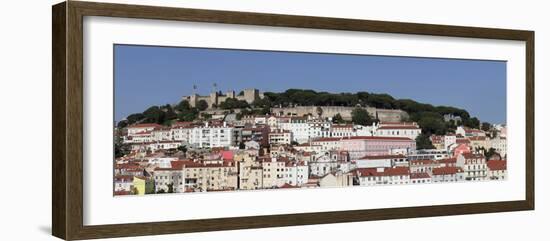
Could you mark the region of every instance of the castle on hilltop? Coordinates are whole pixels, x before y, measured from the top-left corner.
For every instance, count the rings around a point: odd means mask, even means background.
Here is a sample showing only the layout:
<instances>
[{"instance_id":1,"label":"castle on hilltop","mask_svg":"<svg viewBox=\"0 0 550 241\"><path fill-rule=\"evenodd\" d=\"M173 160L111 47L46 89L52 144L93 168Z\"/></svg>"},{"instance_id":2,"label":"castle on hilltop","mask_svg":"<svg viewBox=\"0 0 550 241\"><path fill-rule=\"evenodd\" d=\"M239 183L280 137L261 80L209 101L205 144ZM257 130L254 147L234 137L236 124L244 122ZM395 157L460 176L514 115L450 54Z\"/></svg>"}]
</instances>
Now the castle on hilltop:
<instances>
[{"instance_id":1,"label":"castle on hilltop","mask_svg":"<svg viewBox=\"0 0 550 241\"><path fill-rule=\"evenodd\" d=\"M243 100L250 104L259 99L263 99L264 95L257 89L244 89L241 93L237 94L233 91L229 91L224 94L220 92L213 92L206 96L201 96L197 94L193 94L188 96L184 96L182 100L187 100L192 107L196 107L198 102L202 100L206 101L209 108L214 108L218 106L229 98L233 98L239 100Z\"/></svg>"}]
</instances>

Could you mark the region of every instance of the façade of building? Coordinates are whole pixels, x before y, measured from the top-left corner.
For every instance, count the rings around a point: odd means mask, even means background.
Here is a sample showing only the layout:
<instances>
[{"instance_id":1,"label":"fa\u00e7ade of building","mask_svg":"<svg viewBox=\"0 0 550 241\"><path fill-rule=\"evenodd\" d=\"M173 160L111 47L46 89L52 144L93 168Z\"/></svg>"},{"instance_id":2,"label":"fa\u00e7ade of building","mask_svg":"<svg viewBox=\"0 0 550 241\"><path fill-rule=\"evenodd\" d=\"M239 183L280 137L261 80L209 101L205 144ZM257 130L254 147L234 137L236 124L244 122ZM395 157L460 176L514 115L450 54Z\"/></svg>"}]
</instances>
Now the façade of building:
<instances>
[{"instance_id":1,"label":"fa\u00e7ade of building","mask_svg":"<svg viewBox=\"0 0 550 241\"><path fill-rule=\"evenodd\" d=\"M202 96L197 94L193 94L188 96L184 96L181 100L187 100L191 107L196 107L198 103L202 100L206 101L209 108L215 108L228 99L233 98L231 99L243 100L250 104L257 100L263 99L264 95L257 89L245 89L237 95L235 91L229 91L224 94L220 92L213 92L206 96Z\"/></svg>"}]
</instances>

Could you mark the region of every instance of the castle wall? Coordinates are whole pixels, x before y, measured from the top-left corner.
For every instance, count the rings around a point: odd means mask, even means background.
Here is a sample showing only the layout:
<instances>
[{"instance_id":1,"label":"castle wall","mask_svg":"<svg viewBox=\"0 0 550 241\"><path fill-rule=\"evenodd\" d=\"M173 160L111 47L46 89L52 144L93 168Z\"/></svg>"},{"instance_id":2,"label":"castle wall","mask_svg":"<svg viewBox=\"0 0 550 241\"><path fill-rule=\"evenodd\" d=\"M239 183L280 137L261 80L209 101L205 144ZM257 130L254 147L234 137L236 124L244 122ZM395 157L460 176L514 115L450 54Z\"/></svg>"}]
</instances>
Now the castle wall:
<instances>
[{"instance_id":1,"label":"castle wall","mask_svg":"<svg viewBox=\"0 0 550 241\"><path fill-rule=\"evenodd\" d=\"M206 96L200 96L196 94L191 95L183 97L183 100L187 100L191 107L196 107L197 103L202 100L207 101L209 108L213 108L213 104L214 105L218 106L229 98L235 98L239 100L243 100L250 104L259 99L263 98L263 93L261 93L256 89L243 89L244 95L236 95L234 91L228 91L225 95L221 95L215 92L210 93L210 95Z\"/></svg>"},{"instance_id":2,"label":"castle wall","mask_svg":"<svg viewBox=\"0 0 550 241\"><path fill-rule=\"evenodd\" d=\"M401 110L393 110L377 109L373 107L362 107L372 116L377 118L384 122L398 122L403 120L408 117L407 113ZM298 106L296 107L271 108L271 112L277 115L281 114L286 115L289 113L296 116L301 116L305 115L310 114L317 116L317 106ZM322 109L322 113L321 118L327 118L332 117L339 113L343 119L348 121L352 119L351 113L356 107L327 106L326 106L320 106Z\"/></svg>"}]
</instances>

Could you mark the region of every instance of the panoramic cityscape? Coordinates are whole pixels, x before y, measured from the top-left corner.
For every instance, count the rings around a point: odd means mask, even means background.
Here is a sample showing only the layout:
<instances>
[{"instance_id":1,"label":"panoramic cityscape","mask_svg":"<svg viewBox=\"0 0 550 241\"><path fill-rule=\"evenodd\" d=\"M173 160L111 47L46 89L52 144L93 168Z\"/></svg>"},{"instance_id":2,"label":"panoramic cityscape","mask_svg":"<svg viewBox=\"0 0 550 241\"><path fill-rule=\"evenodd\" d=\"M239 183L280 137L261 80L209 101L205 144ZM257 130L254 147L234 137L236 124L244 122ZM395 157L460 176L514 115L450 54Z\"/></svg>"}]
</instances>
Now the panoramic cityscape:
<instances>
[{"instance_id":1,"label":"panoramic cityscape","mask_svg":"<svg viewBox=\"0 0 550 241\"><path fill-rule=\"evenodd\" d=\"M134 90L137 80L133 76L126 84L124 66L116 69L115 81L114 172L114 195L135 195L224 191L285 189L442 183L507 180L507 151L505 113L499 113L506 101L490 96L499 103L477 99L474 104L481 114L496 113L478 118L466 109L449 104L433 105L460 93L453 92L432 94L438 100L419 100L393 96L392 89L399 89L395 83L391 84L383 94L363 90L368 88L351 84L331 82L348 91L329 91L331 83L320 83L307 88L297 88L298 84L290 82L261 82L248 86L225 84L225 88L232 86L229 90L221 91L218 83L188 82L185 94L171 100L161 100L171 104L159 104L158 96L169 99L174 85L160 80L154 84L159 90L148 87ZM465 100L479 91L491 96L490 90L468 86L473 90L462 95ZM119 92L150 91L144 97L134 101L132 93ZM251 53L242 50L238 58L243 62ZM410 92L424 91L425 95L431 95L429 88L420 87ZM293 53L266 53L276 55L293 55ZM163 61L171 62L178 61L177 57ZM225 71L219 75L232 77ZM324 56L305 56L317 59ZM339 60L335 58L330 60L337 64ZM307 67L300 66L304 72Z\"/></svg>"}]
</instances>

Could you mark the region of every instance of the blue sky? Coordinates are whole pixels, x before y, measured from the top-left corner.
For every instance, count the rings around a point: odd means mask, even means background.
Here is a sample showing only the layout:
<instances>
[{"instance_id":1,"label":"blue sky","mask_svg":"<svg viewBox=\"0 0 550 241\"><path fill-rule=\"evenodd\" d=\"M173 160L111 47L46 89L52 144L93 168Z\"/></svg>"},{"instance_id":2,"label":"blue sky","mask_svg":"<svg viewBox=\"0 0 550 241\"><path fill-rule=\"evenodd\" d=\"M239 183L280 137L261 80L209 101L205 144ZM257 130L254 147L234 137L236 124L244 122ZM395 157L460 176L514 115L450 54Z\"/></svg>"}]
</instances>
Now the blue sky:
<instances>
[{"instance_id":1,"label":"blue sky","mask_svg":"<svg viewBox=\"0 0 550 241\"><path fill-rule=\"evenodd\" d=\"M376 93L387 93L396 98L408 98L424 103L453 106L466 109L469 113L483 121L494 123L506 123L506 62L497 61L445 59L357 55L238 50L170 47L115 45L115 120L120 120L133 113L141 112L151 105L175 104L184 96L191 94L193 85L197 85L197 93L205 95L213 90L213 84L217 83L217 89L223 92L230 90L240 91L245 88L256 88L261 91L280 92L290 88L299 88L336 93L365 91Z\"/></svg>"}]
</instances>

